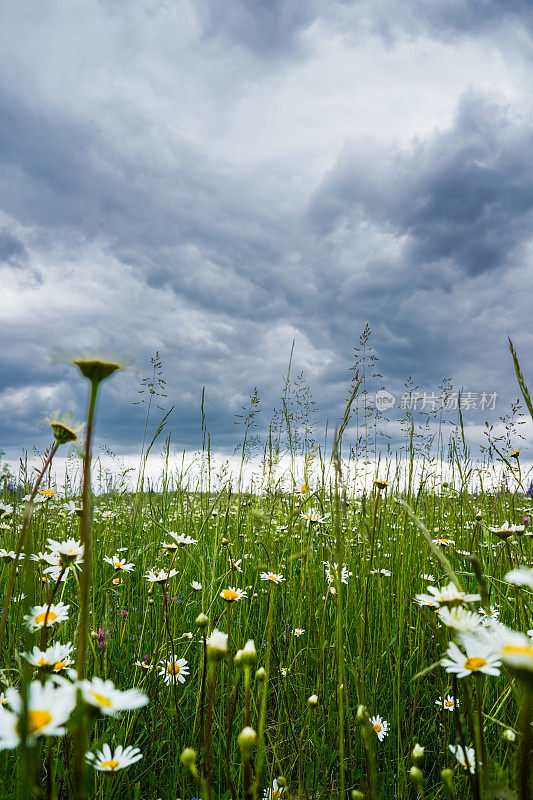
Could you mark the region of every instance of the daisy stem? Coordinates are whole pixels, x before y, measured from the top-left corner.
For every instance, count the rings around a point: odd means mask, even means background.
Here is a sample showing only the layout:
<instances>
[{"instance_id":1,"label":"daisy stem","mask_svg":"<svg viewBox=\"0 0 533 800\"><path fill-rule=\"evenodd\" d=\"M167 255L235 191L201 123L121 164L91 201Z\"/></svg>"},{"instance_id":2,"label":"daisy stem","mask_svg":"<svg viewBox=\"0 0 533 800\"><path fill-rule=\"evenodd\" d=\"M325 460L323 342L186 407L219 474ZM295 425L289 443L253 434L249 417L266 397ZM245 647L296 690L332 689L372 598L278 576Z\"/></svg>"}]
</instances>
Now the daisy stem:
<instances>
[{"instance_id":1,"label":"daisy stem","mask_svg":"<svg viewBox=\"0 0 533 800\"><path fill-rule=\"evenodd\" d=\"M83 680L86 664L89 633L89 595L91 580L92 526L91 491L91 449L94 418L99 385L99 381L92 379L87 418L86 436L83 466L82 511L80 529L80 536L84 551L79 587L79 633L76 664L78 680ZM80 800L87 798L87 778L88 772L85 760L88 738L88 722L85 714L83 713L75 731L74 752L74 773L76 781L75 796ZM78 706L81 706L81 693L78 689Z\"/></svg>"},{"instance_id":2,"label":"daisy stem","mask_svg":"<svg viewBox=\"0 0 533 800\"><path fill-rule=\"evenodd\" d=\"M37 478L25 509L21 528L15 553L15 558L12 563L7 587L4 598L4 606L0 620L0 653L2 650L7 622L19 559L25 542L26 532L32 517L33 509L33 502L37 493L40 484L47 470L51 464L54 455L59 445L56 440L49 453Z\"/></svg>"},{"instance_id":3,"label":"daisy stem","mask_svg":"<svg viewBox=\"0 0 533 800\"><path fill-rule=\"evenodd\" d=\"M40 645L41 649L46 649L47 636L48 632L47 627L49 613L58 589L66 569L66 567L63 567L54 585L49 602L48 603L44 618L43 625L41 632L41 638Z\"/></svg>"},{"instance_id":4,"label":"daisy stem","mask_svg":"<svg viewBox=\"0 0 533 800\"><path fill-rule=\"evenodd\" d=\"M532 730L533 712L533 689L526 685L520 716L520 730L521 734L519 756L519 796L520 800L529 800L531 788L531 767L533 760L533 734Z\"/></svg>"}]
</instances>

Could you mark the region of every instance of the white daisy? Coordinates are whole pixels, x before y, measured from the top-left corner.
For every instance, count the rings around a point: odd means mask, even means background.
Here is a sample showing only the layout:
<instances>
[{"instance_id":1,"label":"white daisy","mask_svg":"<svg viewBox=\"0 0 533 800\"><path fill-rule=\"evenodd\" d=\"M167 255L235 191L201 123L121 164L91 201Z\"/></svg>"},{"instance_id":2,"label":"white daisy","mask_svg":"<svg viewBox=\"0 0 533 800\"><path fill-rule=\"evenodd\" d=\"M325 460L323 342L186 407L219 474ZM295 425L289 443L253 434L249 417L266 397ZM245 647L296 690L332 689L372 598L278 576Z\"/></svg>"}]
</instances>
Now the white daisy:
<instances>
[{"instance_id":1,"label":"white daisy","mask_svg":"<svg viewBox=\"0 0 533 800\"><path fill-rule=\"evenodd\" d=\"M126 563L126 558L121 558L116 554L112 557L104 557L104 561L114 567L115 570L118 571L133 572L135 564L131 563Z\"/></svg>"},{"instance_id":2,"label":"white daisy","mask_svg":"<svg viewBox=\"0 0 533 800\"><path fill-rule=\"evenodd\" d=\"M60 603L51 605L49 609L47 605L39 605L32 608L29 614L24 616L24 620L28 628L33 631L40 629L44 626L46 617L46 627L68 620L68 615L69 605L64 605L61 601Z\"/></svg>"},{"instance_id":3,"label":"white daisy","mask_svg":"<svg viewBox=\"0 0 533 800\"><path fill-rule=\"evenodd\" d=\"M128 767L142 758L139 748L135 748L131 746L124 748L120 745L112 752L107 742L100 750L95 753L90 752L86 753L86 761L96 769L103 772L114 772Z\"/></svg>"},{"instance_id":4,"label":"white daisy","mask_svg":"<svg viewBox=\"0 0 533 800\"><path fill-rule=\"evenodd\" d=\"M167 579L171 578L178 574L177 570L173 569L169 571L165 569L151 569L143 576L151 583L163 583L167 581Z\"/></svg>"},{"instance_id":5,"label":"white daisy","mask_svg":"<svg viewBox=\"0 0 533 800\"><path fill-rule=\"evenodd\" d=\"M186 683L186 678L189 674L189 670L188 663L186 659L175 656L168 660L162 660L159 662L162 666L159 674L164 680L167 685L178 682L183 684Z\"/></svg>"},{"instance_id":6,"label":"white daisy","mask_svg":"<svg viewBox=\"0 0 533 800\"><path fill-rule=\"evenodd\" d=\"M263 581L269 581L273 583L278 584L285 580L282 574L278 574L271 572L262 572L259 578Z\"/></svg>"},{"instance_id":7,"label":"white daisy","mask_svg":"<svg viewBox=\"0 0 533 800\"><path fill-rule=\"evenodd\" d=\"M415 601L418 605L425 606L439 607L445 605L450 607L467 603L479 601L481 598L479 594L467 594L458 590L454 583L450 582L447 586L440 588L431 585L427 587L429 594L419 594L415 596Z\"/></svg>"},{"instance_id":8,"label":"white daisy","mask_svg":"<svg viewBox=\"0 0 533 800\"><path fill-rule=\"evenodd\" d=\"M247 593L241 589L233 587L228 587L230 588L224 589L220 592L220 597L224 600L229 603L238 601L247 598Z\"/></svg>"},{"instance_id":9,"label":"white daisy","mask_svg":"<svg viewBox=\"0 0 533 800\"><path fill-rule=\"evenodd\" d=\"M103 714L109 716L115 716L122 711L127 711L139 708L148 703L148 697L142 692L135 688L123 691L116 688L111 680L104 681L97 677L94 677L90 680L84 680L78 684L81 689L84 701L90 705L98 709Z\"/></svg>"},{"instance_id":10,"label":"white daisy","mask_svg":"<svg viewBox=\"0 0 533 800\"><path fill-rule=\"evenodd\" d=\"M467 748L465 753L461 745L449 745L449 749L455 756L459 764L465 768L469 769L470 773L475 773L475 767L476 763L475 756L475 752L473 748Z\"/></svg>"},{"instance_id":11,"label":"white daisy","mask_svg":"<svg viewBox=\"0 0 533 800\"><path fill-rule=\"evenodd\" d=\"M66 732L64 726L75 707L75 691L71 684L66 684L58 687L49 681L43 685L38 681L33 681L28 688L28 704L27 725L28 743L33 744L38 737L45 736L62 736ZM0 706L0 749L12 748L17 746L21 741L20 733L23 704L21 695L14 689L10 688L6 692L6 700L13 711L8 711L4 706Z\"/></svg>"},{"instance_id":12,"label":"white daisy","mask_svg":"<svg viewBox=\"0 0 533 800\"><path fill-rule=\"evenodd\" d=\"M389 723L381 718L382 717L378 715L370 718L370 722L380 742L388 735L389 729Z\"/></svg>"},{"instance_id":13,"label":"white daisy","mask_svg":"<svg viewBox=\"0 0 533 800\"><path fill-rule=\"evenodd\" d=\"M512 570L505 575L505 580L510 583L515 585L526 586L529 588L533 589L533 568L523 567Z\"/></svg>"},{"instance_id":14,"label":"white daisy","mask_svg":"<svg viewBox=\"0 0 533 800\"><path fill-rule=\"evenodd\" d=\"M471 634L464 634L461 639L466 651L466 656L454 642L450 642L447 651L447 658L441 659L441 664L447 672L456 674L459 679L477 672L495 676L500 674L499 667L501 663L492 646L479 637Z\"/></svg>"},{"instance_id":15,"label":"white daisy","mask_svg":"<svg viewBox=\"0 0 533 800\"><path fill-rule=\"evenodd\" d=\"M43 669L47 669L57 673L72 664L72 657L73 646L70 642L65 645L57 643L54 644L43 651L35 645L31 653L20 653L26 660L33 665Z\"/></svg>"},{"instance_id":16,"label":"white daisy","mask_svg":"<svg viewBox=\"0 0 533 800\"><path fill-rule=\"evenodd\" d=\"M435 705L448 711L453 713L454 707L459 707L459 699L454 697L448 694L445 698L440 697L435 701Z\"/></svg>"},{"instance_id":17,"label":"white daisy","mask_svg":"<svg viewBox=\"0 0 533 800\"><path fill-rule=\"evenodd\" d=\"M475 612L468 611L462 606L458 606L450 608L443 606L438 609L438 616L442 623L448 627L458 631L467 632L476 630L482 625L482 618Z\"/></svg>"}]
</instances>

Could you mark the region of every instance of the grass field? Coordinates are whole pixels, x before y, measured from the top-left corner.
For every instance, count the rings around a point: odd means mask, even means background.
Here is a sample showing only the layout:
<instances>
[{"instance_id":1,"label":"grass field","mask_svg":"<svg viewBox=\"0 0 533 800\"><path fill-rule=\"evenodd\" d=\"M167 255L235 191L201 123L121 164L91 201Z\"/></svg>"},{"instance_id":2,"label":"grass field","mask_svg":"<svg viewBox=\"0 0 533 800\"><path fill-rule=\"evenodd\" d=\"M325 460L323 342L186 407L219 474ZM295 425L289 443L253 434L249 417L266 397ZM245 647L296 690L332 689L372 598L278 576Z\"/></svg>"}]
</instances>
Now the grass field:
<instances>
[{"instance_id":1,"label":"grass field","mask_svg":"<svg viewBox=\"0 0 533 800\"><path fill-rule=\"evenodd\" d=\"M526 632L533 628L532 571L509 572L533 565L532 502L520 471L520 454L492 455L507 476L506 490L487 483L463 450L447 461L448 481L440 478L442 463L407 452L407 458L379 462L365 492L356 494L343 469L341 435L328 463L319 450L307 450L282 487L268 468L253 493L205 473L201 484L192 482L164 459L157 491L117 491L92 497L89 490L90 458L84 458L84 488L53 489L45 460L41 483L27 482L20 491L4 485L0 584L5 612L1 625L3 707L0 714L0 797L185 799L190 798L324 798L334 796L381 798L528 798L530 794L533 646ZM94 408L101 377L81 368L92 389L86 433L90 453ZM74 425L53 419L56 446ZM458 666L458 643L465 678L438 662L446 656ZM129 755L114 752L117 746L140 748ZM470 770L461 764L462 747L468 749ZM21 494L34 495L31 516ZM14 557L19 548L23 557L16 572ZM72 643L72 652L48 647ZM514 639L508 628L524 635Z\"/></svg>"}]
</instances>

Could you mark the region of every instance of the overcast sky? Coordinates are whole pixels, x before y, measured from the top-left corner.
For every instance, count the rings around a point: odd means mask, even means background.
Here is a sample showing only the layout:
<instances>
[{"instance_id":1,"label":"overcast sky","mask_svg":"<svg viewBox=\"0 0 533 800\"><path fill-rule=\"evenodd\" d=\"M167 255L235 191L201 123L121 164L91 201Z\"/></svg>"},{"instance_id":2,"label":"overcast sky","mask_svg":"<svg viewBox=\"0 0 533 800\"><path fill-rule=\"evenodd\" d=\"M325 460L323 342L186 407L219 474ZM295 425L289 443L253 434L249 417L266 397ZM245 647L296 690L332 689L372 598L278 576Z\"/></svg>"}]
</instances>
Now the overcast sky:
<instances>
[{"instance_id":1,"label":"overcast sky","mask_svg":"<svg viewBox=\"0 0 533 800\"><path fill-rule=\"evenodd\" d=\"M86 386L71 367L53 362L55 353L83 348L119 351L131 357L136 367L106 383L99 411L100 440L121 453L137 452L142 435L142 407L131 405L156 349L162 357L175 446L197 449L200 439L200 395L205 385L207 420L215 449L232 448L236 434L233 417L256 385L262 400L263 424L267 424L279 393L294 339L294 371L304 370L324 420L334 427L346 397L354 346L365 323L371 324L382 384L398 398L409 375L428 393L446 376L462 391L498 393L496 409L464 415L475 439L485 418L494 420L518 394L506 341L511 335L533 385L532 273L533 255L533 98L531 93L533 5L521 0L342 0L100 0L2 1L0 34L0 446L14 458L25 448L44 445L43 415L57 407L84 414Z\"/></svg>"}]
</instances>

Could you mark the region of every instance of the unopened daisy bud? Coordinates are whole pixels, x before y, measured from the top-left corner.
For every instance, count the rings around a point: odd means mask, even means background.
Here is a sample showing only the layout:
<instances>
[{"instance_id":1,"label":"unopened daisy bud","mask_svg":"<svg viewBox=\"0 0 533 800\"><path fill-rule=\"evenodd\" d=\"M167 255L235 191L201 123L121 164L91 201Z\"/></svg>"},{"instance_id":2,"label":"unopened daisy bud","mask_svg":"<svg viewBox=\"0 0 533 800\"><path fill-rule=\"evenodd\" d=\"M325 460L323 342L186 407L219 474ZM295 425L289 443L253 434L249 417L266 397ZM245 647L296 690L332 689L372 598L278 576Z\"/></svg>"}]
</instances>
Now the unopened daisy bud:
<instances>
[{"instance_id":1,"label":"unopened daisy bud","mask_svg":"<svg viewBox=\"0 0 533 800\"><path fill-rule=\"evenodd\" d=\"M91 631L90 635L92 639L97 639L99 635L95 630Z\"/></svg>"},{"instance_id":2,"label":"unopened daisy bud","mask_svg":"<svg viewBox=\"0 0 533 800\"><path fill-rule=\"evenodd\" d=\"M216 629L214 629L207 641L207 656L213 660L220 660L227 652L227 642L228 636L227 634Z\"/></svg>"},{"instance_id":3,"label":"unopened daisy bud","mask_svg":"<svg viewBox=\"0 0 533 800\"><path fill-rule=\"evenodd\" d=\"M415 785L418 791L418 793L422 798L424 795L423 789L424 781L424 775L422 774L422 770L414 766L413 765L409 771L409 776Z\"/></svg>"},{"instance_id":4,"label":"unopened daisy bud","mask_svg":"<svg viewBox=\"0 0 533 800\"><path fill-rule=\"evenodd\" d=\"M223 546L227 546L228 544L228 539L225 537L223 537L221 541L221 545Z\"/></svg>"},{"instance_id":5,"label":"unopened daisy bud","mask_svg":"<svg viewBox=\"0 0 533 800\"><path fill-rule=\"evenodd\" d=\"M287 787L286 786L286 781L284 777L285 776L279 776L278 775L277 780L278 787L283 788Z\"/></svg>"},{"instance_id":6,"label":"unopened daisy bud","mask_svg":"<svg viewBox=\"0 0 533 800\"><path fill-rule=\"evenodd\" d=\"M181 754L180 759L182 763L186 768L190 769L196 765L197 757L197 753L192 747L188 747L183 750Z\"/></svg>"},{"instance_id":7,"label":"unopened daisy bud","mask_svg":"<svg viewBox=\"0 0 533 800\"><path fill-rule=\"evenodd\" d=\"M507 742L508 743L514 743L516 740L516 735L514 731L510 729L507 729L503 731L502 736L503 741Z\"/></svg>"},{"instance_id":8,"label":"unopened daisy bud","mask_svg":"<svg viewBox=\"0 0 533 800\"><path fill-rule=\"evenodd\" d=\"M309 708L313 708L317 706L318 702L318 697L315 693L309 697L307 701L307 705Z\"/></svg>"},{"instance_id":9,"label":"unopened daisy bud","mask_svg":"<svg viewBox=\"0 0 533 800\"><path fill-rule=\"evenodd\" d=\"M368 712L365 706L361 704L361 705L358 706L356 715L358 722L363 723L365 723L369 721L369 717Z\"/></svg>"},{"instance_id":10,"label":"unopened daisy bud","mask_svg":"<svg viewBox=\"0 0 533 800\"><path fill-rule=\"evenodd\" d=\"M249 754L253 750L256 745L257 741L257 735L254 729L248 726L239 733L238 737L238 743L242 753L245 754Z\"/></svg>"},{"instance_id":11,"label":"unopened daisy bud","mask_svg":"<svg viewBox=\"0 0 533 800\"><path fill-rule=\"evenodd\" d=\"M204 629L208 626L209 622L208 618L204 613L200 613L197 617L195 621L196 626L200 628L200 629Z\"/></svg>"},{"instance_id":12,"label":"unopened daisy bud","mask_svg":"<svg viewBox=\"0 0 533 800\"><path fill-rule=\"evenodd\" d=\"M151 597L148 598L148 603L149 605L153 605L155 601L153 601L155 600Z\"/></svg>"},{"instance_id":13,"label":"unopened daisy bud","mask_svg":"<svg viewBox=\"0 0 533 800\"><path fill-rule=\"evenodd\" d=\"M412 760L415 765L420 766L424 759L425 752L425 748L421 746L417 743L414 747L411 754Z\"/></svg>"},{"instance_id":14,"label":"unopened daisy bud","mask_svg":"<svg viewBox=\"0 0 533 800\"><path fill-rule=\"evenodd\" d=\"M257 681L261 682L266 679L266 672L263 666L256 671L255 676Z\"/></svg>"},{"instance_id":15,"label":"unopened daisy bud","mask_svg":"<svg viewBox=\"0 0 533 800\"><path fill-rule=\"evenodd\" d=\"M441 771L441 777L448 791L450 799L455 796L453 779L453 772L450 768L446 768Z\"/></svg>"},{"instance_id":16,"label":"unopened daisy bud","mask_svg":"<svg viewBox=\"0 0 533 800\"><path fill-rule=\"evenodd\" d=\"M423 782L423 774L419 767L413 765L409 770L409 774L411 779L416 785L421 786Z\"/></svg>"},{"instance_id":17,"label":"unopened daisy bud","mask_svg":"<svg viewBox=\"0 0 533 800\"><path fill-rule=\"evenodd\" d=\"M361 791L357 790L353 790L350 792L350 796L351 800L364 800L364 795Z\"/></svg>"},{"instance_id":18,"label":"unopened daisy bud","mask_svg":"<svg viewBox=\"0 0 533 800\"><path fill-rule=\"evenodd\" d=\"M246 642L244 647L241 652L241 662L243 665L251 667L254 666L257 660L257 655L255 647L254 641L250 639Z\"/></svg>"}]
</instances>

